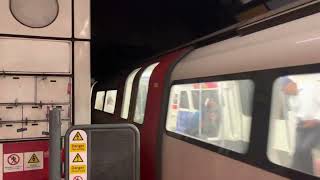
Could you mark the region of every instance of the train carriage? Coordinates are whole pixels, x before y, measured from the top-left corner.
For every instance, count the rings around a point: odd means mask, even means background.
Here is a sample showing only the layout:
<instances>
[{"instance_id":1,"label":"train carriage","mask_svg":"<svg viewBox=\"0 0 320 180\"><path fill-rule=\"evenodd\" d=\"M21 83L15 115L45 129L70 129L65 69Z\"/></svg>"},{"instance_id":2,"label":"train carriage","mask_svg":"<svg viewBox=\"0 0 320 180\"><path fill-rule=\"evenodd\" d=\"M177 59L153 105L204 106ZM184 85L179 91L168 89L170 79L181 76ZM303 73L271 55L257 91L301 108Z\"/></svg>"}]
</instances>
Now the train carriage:
<instances>
[{"instance_id":1,"label":"train carriage","mask_svg":"<svg viewBox=\"0 0 320 180\"><path fill-rule=\"evenodd\" d=\"M285 9L275 11L266 16L259 17L230 27L180 47L172 51L153 57L159 63L150 75L148 90L140 91L141 81L145 80L143 74L147 67L154 66L153 62L133 71L126 81L119 85L121 90L125 87L124 95L118 95L118 100L130 93L131 101L123 100L124 104L119 104L115 107L119 112L123 112L125 106L129 112L129 117L119 113L113 115L93 110L93 118L97 112L101 117L108 116L102 123L114 122L129 122L135 124L141 132L141 179L183 179L187 180L198 179L266 179L316 179L319 174L319 147L315 145L303 149L303 153L312 154L310 159L298 161L301 145L297 145L297 116L296 110L299 106L297 99L301 101L300 96L308 98L313 101L318 98L316 91L309 93L302 93L312 86L318 89L319 55L318 49L319 37L318 23L319 13L315 9L319 6L317 1L294 3ZM298 87L299 96L295 97L284 95L282 79L291 79ZM96 87L95 91L108 91L110 88L102 83ZM169 64L164 67L165 60L168 55L172 57ZM142 111L141 101L146 104L146 108ZM133 82L129 92L127 82ZM311 167L304 169L304 163ZM140 117L134 116L138 112ZM139 101L144 95L143 100Z\"/></svg>"}]
</instances>

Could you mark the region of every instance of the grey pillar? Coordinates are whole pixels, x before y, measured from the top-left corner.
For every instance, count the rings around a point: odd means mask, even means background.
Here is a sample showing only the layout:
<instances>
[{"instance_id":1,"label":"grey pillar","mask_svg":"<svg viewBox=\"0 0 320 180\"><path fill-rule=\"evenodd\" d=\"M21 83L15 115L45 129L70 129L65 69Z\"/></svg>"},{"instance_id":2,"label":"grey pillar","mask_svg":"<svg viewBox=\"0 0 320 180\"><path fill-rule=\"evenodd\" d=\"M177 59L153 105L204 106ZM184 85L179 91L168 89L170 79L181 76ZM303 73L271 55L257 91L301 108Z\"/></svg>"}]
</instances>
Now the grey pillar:
<instances>
[{"instance_id":1,"label":"grey pillar","mask_svg":"<svg viewBox=\"0 0 320 180\"><path fill-rule=\"evenodd\" d=\"M49 144L49 180L61 180L61 153L60 155L61 147L61 120L60 110L56 108L55 108L49 112L49 133L50 137Z\"/></svg>"}]
</instances>

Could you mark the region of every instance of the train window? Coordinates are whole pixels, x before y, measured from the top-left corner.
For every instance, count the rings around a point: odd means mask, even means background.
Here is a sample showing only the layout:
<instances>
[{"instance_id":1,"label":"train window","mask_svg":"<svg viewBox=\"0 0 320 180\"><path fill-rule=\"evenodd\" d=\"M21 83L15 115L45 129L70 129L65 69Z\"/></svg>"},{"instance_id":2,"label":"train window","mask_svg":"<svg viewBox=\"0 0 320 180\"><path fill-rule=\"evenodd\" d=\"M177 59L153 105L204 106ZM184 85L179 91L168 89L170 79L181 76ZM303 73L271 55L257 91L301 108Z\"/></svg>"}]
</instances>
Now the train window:
<instances>
[{"instance_id":1,"label":"train window","mask_svg":"<svg viewBox=\"0 0 320 180\"><path fill-rule=\"evenodd\" d=\"M181 135L186 136L211 144L235 151L241 153L245 153L247 150L249 142L251 123L251 113L254 85L251 80L232 80L228 81L210 82L187 84L183 84L173 85L170 91L170 96L167 116L166 127L167 130ZM183 96L191 102L187 103L190 108L181 107L182 103L181 102ZM178 105L174 105L176 96L180 96L180 102ZM244 92L252 92L246 96L241 97ZM249 110L248 114L243 110ZM242 86L246 86L246 88L239 88Z\"/></svg>"},{"instance_id":2,"label":"train window","mask_svg":"<svg viewBox=\"0 0 320 180\"><path fill-rule=\"evenodd\" d=\"M152 73L155 68L159 63L154 63L146 68L142 74L139 81L138 91L135 109L134 118L134 122L141 124L143 124L144 117L148 91L149 87L149 81Z\"/></svg>"},{"instance_id":3,"label":"train window","mask_svg":"<svg viewBox=\"0 0 320 180\"><path fill-rule=\"evenodd\" d=\"M271 110L269 134L268 145L268 149L267 153L269 160L276 164L297 170L311 175L320 176L319 171L320 173L320 98L319 94L320 90L320 73L315 74L311 74L291 75L278 78L274 83L273 88L272 106Z\"/></svg>"},{"instance_id":4,"label":"train window","mask_svg":"<svg viewBox=\"0 0 320 180\"><path fill-rule=\"evenodd\" d=\"M142 68L137 68L139 69L136 69L132 72L129 75L126 81L124 91L123 99L122 103L121 118L127 119L128 117L130 104L132 88L134 79L136 75L139 71Z\"/></svg>"},{"instance_id":5,"label":"train window","mask_svg":"<svg viewBox=\"0 0 320 180\"><path fill-rule=\"evenodd\" d=\"M96 95L95 105L95 109L98 110L103 110L103 106L105 97L105 91L98 91Z\"/></svg>"},{"instance_id":6,"label":"train window","mask_svg":"<svg viewBox=\"0 0 320 180\"><path fill-rule=\"evenodd\" d=\"M116 103L117 94L117 90L109 90L106 92L106 96L104 106L104 112L108 112L109 113L114 114Z\"/></svg>"}]
</instances>

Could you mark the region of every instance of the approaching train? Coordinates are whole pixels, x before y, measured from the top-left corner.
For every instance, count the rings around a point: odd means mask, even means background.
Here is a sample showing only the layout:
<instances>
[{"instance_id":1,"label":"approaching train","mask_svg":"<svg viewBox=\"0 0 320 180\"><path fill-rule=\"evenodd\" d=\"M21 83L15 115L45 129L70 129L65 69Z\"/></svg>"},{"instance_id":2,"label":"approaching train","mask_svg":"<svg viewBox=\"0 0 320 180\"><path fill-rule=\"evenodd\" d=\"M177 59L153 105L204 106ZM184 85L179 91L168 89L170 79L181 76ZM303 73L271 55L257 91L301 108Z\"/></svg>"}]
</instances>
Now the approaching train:
<instances>
[{"instance_id":1,"label":"approaching train","mask_svg":"<svg viewBox=\"0 0 320 180\"><path fill-rule=\"evenodd\" d=\"M92 106L92 118L95 123L132 123L139 128L141 135L141 180L157 179L165 180L246 179L317 179L320 174L320 101L318 93L320 89L320 24L319 1L299 1L264 15L230 27L160 55L150 58L149 63L133 69L124 76L120 73L113 81L99 82L93 87Z\"/></svg>"}]
</instances>

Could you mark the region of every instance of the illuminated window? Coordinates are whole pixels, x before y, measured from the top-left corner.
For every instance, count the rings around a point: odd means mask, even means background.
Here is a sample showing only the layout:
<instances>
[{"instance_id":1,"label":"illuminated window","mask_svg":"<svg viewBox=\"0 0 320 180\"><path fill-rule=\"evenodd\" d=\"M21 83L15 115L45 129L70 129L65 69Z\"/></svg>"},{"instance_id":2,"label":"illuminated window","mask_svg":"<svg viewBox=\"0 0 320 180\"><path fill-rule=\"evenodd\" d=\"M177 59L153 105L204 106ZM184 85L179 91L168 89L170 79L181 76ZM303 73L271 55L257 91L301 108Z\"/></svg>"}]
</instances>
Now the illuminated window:
<instances>
[{"instance_id":1,"label":"illuminated window","mask_svg":"<svg viewBox=\"0 0 320 180\"><path fill-rule=\"evenodd\" d=\"M124 91L123 99L122 104L121 117L125 119L129 118L128 117L130 104L132 89L134 79L136 75L139 71L142 68L137 68L139 69L136 69L132 72L129 75L126 81Z\"/></svg>"},{"instance_id":2,"label":"illuminated window","mask_svg":"<svg viewBox=\"0 0 320 180\"><path fill-rule=\"evenodd\" d=\"M145 109L147 98L148 91L149 85L149 81L152 73L155 68L159 63L154 63L146 68L142 74L139 81L138 93L136 102L134 118L134 122L141 124L143 124L144 119Z\"/></svg>"},{"instance_id":3,"label":"illuminated window","mask_svg":"<svg viewBox=\"0 0 320 180\"><path fill-rule=\"evenodd\" d=\"M249 80L236 80L232 81L206 82L202 83L186 84L173 85L170 91L170 96L167 116L166 127L167 130L182 135L186 136L211 144L235 151L241 153L245 153L248 147L251 124L251 115L254 86L253 82ZM177 98L179 102L176 101Z\"/></svg>"},{"instance_id":4,"label":"illuminated window","mask_svg":"<svg viewBox=\"0 0 320 180\"><path fill-rule=\"evenodd\" d=\"M278 78L275 82L273 88L272 106L270 123L268 145L268 157L273 163L300 171L309 174L319 176L320 160L320 98L319 94L320 90L320 74L304 74L300 75L291 75Z\"/></svg>"},{"instance_id":5,"label":"illuminated window","mask_svg":"<svg viewBox=\"0 0 320 180\"><path fill-rule=\"evenodd\" d=\"M114 114L116 103L117 94L117 90L109 90L106 92L106 96L104 106L104 112L108 112L109 113Z\"/></svg>"},{"instance_id":6,"label":"illuminated window","mask_svg":"<svg viewBox=\"0 0 320 180\"><path fill-rule=\"evenodd\" d=\"M103 110L103 106L105 97L105 91L98 91L96 95L95 105L95 109L98 110Z\"/></svg>"}]
</instances>

